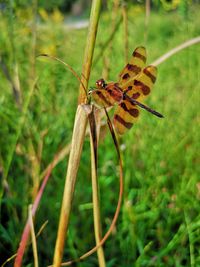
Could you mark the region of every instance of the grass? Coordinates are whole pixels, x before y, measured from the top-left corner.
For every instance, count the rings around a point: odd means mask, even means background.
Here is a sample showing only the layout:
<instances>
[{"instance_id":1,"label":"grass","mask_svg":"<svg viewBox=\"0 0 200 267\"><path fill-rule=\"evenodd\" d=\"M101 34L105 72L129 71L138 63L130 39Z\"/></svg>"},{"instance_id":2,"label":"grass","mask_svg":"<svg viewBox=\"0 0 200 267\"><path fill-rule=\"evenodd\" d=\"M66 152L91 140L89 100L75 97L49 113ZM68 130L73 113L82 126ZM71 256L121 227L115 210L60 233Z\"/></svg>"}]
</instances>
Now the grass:
<instances>
[{"instance_id":1,"label":"grass","mask_svg":"<svg viewBox=\"0 0 200 267\"><path fill-rule=\"evenodd\" d=\"M165 118L161 121L142 110L139 122L120 140L123 150L125 180L124 201L120 217L115 230L104 246L107 266L200 266L199 246L200 240L200 209L199 205L200 191L199 177L200 173L199 154L200 148L199 117L200 47L196 45L178 53L159 66L158 71L158 78L153 91L146 103L163 114ZM37 176L34 172L34 154L38 157L37 165L39 173L49 164L57 150L70 142L78 93L78 81L58 63L37 60L36 67L38 82L30 103L26 119L12 156L11 152L15 143L21 113L16 105L10 84L1 72L0 99L0 145L1 149L0 162L3 173L8 168L7 189L2 188L0 238L0 253L2 262L16 252L18 244L28 213L28 205L33 199ZM143 10L129 7L129 54L137 45L145 45L148 53L148 64L175 46L193 37L200 35L198 14L200 6L190 6L189 15L187 19L176 12L152 12L148 28L145 29ZM84 145L70 222L69 235L64 256L66 260L82 254L94 245L94 239L91 202L90 159L89 136ZM24 22L31 20L31 12L22 15L18 10L14 22L11 14L1 13L0 25L3 30L0 39L1 58L14 78L14 65L18 64L21 93L25 101L31 87L30 60L32 54L30 25ZM50 221L37 240L40 266L46 266L52 262L65 177L67 157L54 170L44 194L35 221L36 233L46 220ZM87 30L68 31L61 27L61 22L48 21L45 28L38 28L36 52L55 54L71 65L80 74ZM101 215L104 233L109 226L116 206L118 193L117 158L110 135L108 134L100 140L98 168L101 198ZM109 55L111 68L109 75L114 81L124 64L122 24L114 37L112 53ZM110 19L108 12L101 15L95 55L98 55L102 44L108 38L107 31ZM100 60L92 70L90 83L91 87L102 74L102 60ZM78 266L97 266L97 258L95 254ZM29 247L25 259L24 266L33 266L33 255ZM8 166L8 157L12 157L11 166ZM52 31L52 24L57 28Z\"/></svg>"}]
</instances>

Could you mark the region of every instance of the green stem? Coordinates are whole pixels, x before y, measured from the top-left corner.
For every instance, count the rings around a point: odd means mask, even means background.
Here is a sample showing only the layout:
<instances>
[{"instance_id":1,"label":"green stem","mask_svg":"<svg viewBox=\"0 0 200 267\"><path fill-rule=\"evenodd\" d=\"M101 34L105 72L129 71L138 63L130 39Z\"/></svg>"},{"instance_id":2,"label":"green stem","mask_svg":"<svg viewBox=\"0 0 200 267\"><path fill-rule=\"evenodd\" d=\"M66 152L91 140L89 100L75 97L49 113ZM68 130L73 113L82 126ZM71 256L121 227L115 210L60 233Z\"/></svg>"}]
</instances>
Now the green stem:
<instances>
[{"instance_id":1,"label":"green stem","mask_svg":"<svg viewBox=\"0 0 200 267\"><path fill-rule=\"evenodd\" d=\"M128 18L127 9L127 5L125 2L122 6L122 12L123 20L124 36L124 49L125 63L128 63Z\"/></svg>"},{"instance_id":2,"label":"green stem","mask_svg":"<svg viewBox=\"0 0 200 267\"><path fill-rule=\"evenodd\" d=\"M92 2L92 6L91 10L90 19L89 29L87 41L84 58L84 61L82 69L82 81L86 89L88 86L88 82L90 74L92 61L93 57L94 48L96 39L97 28L100 14L101 0L93 0ZM86 103L87 99L84 89L82 84L80 84L79 93L79 104L81 104Z\"/></svg>"}]
</instances>

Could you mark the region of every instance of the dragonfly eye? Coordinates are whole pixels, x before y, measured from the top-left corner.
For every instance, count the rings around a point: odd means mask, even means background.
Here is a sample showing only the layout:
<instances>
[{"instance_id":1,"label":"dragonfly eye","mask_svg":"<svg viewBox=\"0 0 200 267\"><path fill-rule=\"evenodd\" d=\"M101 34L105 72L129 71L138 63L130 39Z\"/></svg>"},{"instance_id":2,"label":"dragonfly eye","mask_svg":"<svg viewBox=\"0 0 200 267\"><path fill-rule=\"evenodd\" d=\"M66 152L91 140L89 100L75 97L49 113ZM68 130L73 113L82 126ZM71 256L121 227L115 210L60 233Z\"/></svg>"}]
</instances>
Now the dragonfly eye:
<instances>
[{"instance_id":1,"label":"dragonfly eye","mask_svg":"<svg viewBox=\"0 0 200 267\"><path fill-rule=\"evenodd\" d=\"M106 85L104 79L100 79L96 81L96 84L97 88L101 89L105 88Z\"/></svg>"}]
</instances>

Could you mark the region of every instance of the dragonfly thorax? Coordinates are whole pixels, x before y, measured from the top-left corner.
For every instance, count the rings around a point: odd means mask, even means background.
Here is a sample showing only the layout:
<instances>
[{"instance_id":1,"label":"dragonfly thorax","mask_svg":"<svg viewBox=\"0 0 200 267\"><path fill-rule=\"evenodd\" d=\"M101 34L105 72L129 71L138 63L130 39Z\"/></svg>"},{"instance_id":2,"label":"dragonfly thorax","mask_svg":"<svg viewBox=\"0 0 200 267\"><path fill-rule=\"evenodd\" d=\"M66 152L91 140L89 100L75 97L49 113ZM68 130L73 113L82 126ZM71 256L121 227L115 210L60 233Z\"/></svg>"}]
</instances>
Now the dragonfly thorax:
<instances>
[{"instance_id":1,"label":"dragonfly thorax","mask_svg":"<svg viewBox=\"0 0 200 267\"><path fill-rule=\"evenodd\" d=\"M98 89L104 89L106 86L105 80L103 79L104 78L100 79L96 81L96 85Z\"/></svg>"}]
</instances>

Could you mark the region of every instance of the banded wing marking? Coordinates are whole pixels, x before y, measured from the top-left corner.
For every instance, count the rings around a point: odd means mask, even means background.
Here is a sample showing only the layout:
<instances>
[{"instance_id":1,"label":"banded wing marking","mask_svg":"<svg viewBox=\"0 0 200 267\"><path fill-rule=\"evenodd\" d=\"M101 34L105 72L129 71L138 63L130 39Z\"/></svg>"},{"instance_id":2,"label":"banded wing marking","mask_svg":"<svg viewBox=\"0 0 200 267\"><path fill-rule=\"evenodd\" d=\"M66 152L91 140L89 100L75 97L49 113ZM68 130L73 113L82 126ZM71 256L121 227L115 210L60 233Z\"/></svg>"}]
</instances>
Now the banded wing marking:
<instances>
[{"instance_id":1,"label":"banded wing marking","mask_svg":"<svg viewBox=\"0 0 200 267\"><path fill-rule=\"evenodd\" d=\"M128 96L140 102L147 96L149 95L154 84L156 80L156 71L157 73L156 67L152 66L148 66L142 70L142 72L133 79L130 80L123 85L123 91L125 91ZM131 128L133 124L137 121L139 114L139 110L138 106L134 104L127 100L123 100L118 106L115 112L113 121L117 132L122 135L123 134L129 129Z\"/></svg>"},{"instance_id":2,"label":"banded wing marking","mask_svg":"<svg viewBox=\"0 0 200 267\"><path fill-rule=\"evenodd\" d=\"M149 95L156 80L157 72L157 68L154 66L150 66L152 65L145 67L140 74L135 77L135 78L130 80L124 84L122 86L122 90L125 91L128 96L140 102L147 96Z\"/></svg>"},{"instance_id":3,"label":"banded wing marking","mask_svg":"<svg viewBox=\"0 0 200 267\"><path fill-rule=\"evenodd\" d=\"M135 123L137 120L139 116L139 108L135 105L131 103L131 102L127 100L123 100L117 107L114 114L114 117L113 121L116 131L121 135L123 134L132 127L133 123Z\"/></svg>"},{"instance_id":4,"label":"banded wing marking","mask_svg":"<svg viewBox=\"0 0 200 267\"><path fill-rule=\"evenodd\" d=\"M113 83L109 83L104 89L97 89L92 91L91 93L94 100L99 106L104 107L109 107L114 105L122 100L123 96L123 95L120 89L116 86L116 84L112 82Z\"/></svg>"},{"instance_id":5,"label":"banded wing marking","mask_svg":"<svg viewBox=\"0 0 200 267\"><path fill-rule=\"evenodd\" d=\"M143 47L137 47L132 54L132 56L129 63L126 65L120 73L119 76L119 85L121 88L121 85L128 81L130 80L128 79L133 79L135 76L139 74L144 67L146 62L146 49Z\"/></svg>"}]
</instances>

